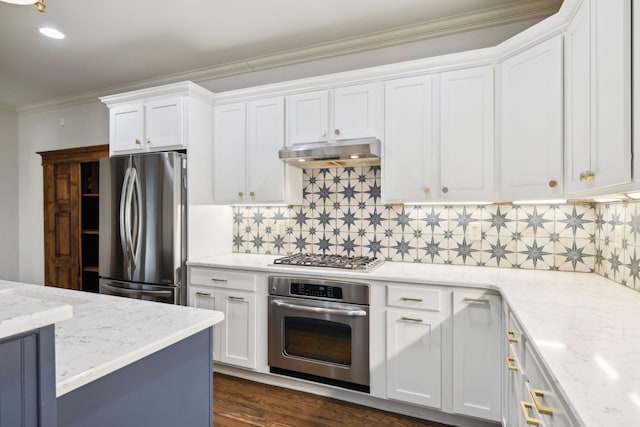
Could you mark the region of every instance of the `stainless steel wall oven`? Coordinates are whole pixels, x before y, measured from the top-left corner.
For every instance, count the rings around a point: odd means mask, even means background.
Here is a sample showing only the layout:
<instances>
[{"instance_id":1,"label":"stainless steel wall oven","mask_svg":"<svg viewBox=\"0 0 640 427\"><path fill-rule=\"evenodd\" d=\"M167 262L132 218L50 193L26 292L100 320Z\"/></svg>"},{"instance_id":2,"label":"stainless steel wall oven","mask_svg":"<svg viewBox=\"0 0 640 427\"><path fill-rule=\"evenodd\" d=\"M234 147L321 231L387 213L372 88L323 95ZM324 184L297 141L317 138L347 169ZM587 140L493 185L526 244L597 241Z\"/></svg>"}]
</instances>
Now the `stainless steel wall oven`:
<instances>
[{"instance_id":1,"label":"stainless steel wall oven","mask_svg":"<svg viewBox=\"0 0 640 427\"><path fill-rule=\"evenodd\" d=\"M369 284L297 277L269 277L269 312L268 359L271 372L310 380L366 392L370 391L369 366L369 315L370 293Z\"/></svg>"}]
</instances>

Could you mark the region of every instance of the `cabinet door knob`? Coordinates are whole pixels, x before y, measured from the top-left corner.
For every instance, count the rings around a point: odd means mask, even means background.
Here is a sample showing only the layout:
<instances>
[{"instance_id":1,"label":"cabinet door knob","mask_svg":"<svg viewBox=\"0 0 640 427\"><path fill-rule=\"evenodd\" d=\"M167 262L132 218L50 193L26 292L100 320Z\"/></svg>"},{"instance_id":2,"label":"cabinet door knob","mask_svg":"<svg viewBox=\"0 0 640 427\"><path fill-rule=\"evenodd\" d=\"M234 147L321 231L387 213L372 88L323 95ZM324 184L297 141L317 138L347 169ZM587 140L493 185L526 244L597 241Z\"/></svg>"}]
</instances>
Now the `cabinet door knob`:
<instances>
[{"instance_id":1,"label":"cabinet door knob","mask_svg":"<svg viewBox=\"0 0 640 427\"><path fill-rule=\"evenodd\" d=\"M238 192L238 196L242 198L243 196L244 198L244 193L242 192Z\"/></svg>"},{"instance_id":2,"label":"cabinet door knob","mask_svg":"<svg viewBox=\"0 0 640 427\"><path fill-rule=\"evenodd\" d=\"M326 132L322 132L321 136L324 137L326 137Z\"/></svg>"},{"instance_id":3,"label":"cabinet door knob","mask_svg":"<svg viewBox=\"0 0 640 427\"><path fill-rule=\"evenodd\" d=\"M443 186L442 191L444 194L448 193L449 190L448 187L444 187Z\"/></svg>"},{"instance_id":4,"label":"cabinet door knob","mask_svg":"<svg viewBox=\"0 0 640 427\"><path fill-rule=\"evenodd\" d=\"M147 144L151 144L151 141L149 140L146 141Z\"/></svg>"},{"instance_id":5,"label":"cabinet door knob","mask_svg":"<svg viewBox=\"0 0 640 427\"><path fill-rule=\"evenodd\" d=\"M252 199L256 198L255 197L255 192L251 191L249 194Z\"/></svg>"},{"instance_id":6,"label":"cabinet door knob","mask_svg":"<svg viewBox=\"0 0 640 427\"><path fill-rule=\"evenodd\" d=\"M430 194L430 189L429 187L425 187L424 189L424 193L426 194Z\"/></svg>"},{"instance_id":7,"label":"cabinet door knob","mask_svg":"<svg viewBox=\"0 0 640 427\"><path fill-rule=\"evenodd\" d=\"M137 145L141 144L141 141L138 139L136 139L135 142L135 144L139 144Z\"/></svg>"},{"instance_id":8,"label":"cabinet door knob","mask_svg":"<svg viewBox=\"0 0 640 427\"><path fill-rule=\"evenodd\" d=\"M334 133L336 134L334 135L340 135L340 131L339 129L335 129Z\"/></svg>"},{"instance_id":9,"label":"cabinet door knob","mask_svg":"<svg viewBox=\"0 0 640 427\"><path fill-rule=\"evenodd\" d=\"M555 180L550 180L548 184L550 188L556 188L558 184L559 183Z\"/></svg>"}]
</instances>

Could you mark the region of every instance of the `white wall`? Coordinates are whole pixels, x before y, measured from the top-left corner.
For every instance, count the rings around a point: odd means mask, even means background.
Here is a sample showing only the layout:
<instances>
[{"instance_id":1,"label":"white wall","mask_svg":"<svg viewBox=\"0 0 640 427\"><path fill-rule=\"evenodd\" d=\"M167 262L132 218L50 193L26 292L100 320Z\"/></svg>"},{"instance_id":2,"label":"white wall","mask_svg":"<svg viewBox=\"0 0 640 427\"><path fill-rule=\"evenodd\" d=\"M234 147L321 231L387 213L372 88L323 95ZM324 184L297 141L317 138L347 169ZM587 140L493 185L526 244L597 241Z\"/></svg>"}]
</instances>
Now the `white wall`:
<instances>
[{"instance_id":1,"label":"white wall","mask_svg":"<svg viewBox=\"0 0 640 427\"><path fill-rule=\"evenodd\" d=\"M18 280L18 199L18 188L17 184L18 178L18 119L14 112L0 110L0 149L2 153L0 157L0 210L0 234L1 238L0 253L0 279L11 280Z\"/></svg>"},{"instance_id":2,"label":"white wall","mask_svg":"<svg viewBox=\"0 0 640 427\"><path fill-rule=\"evenodd\" d=\"M20 114L18 120L19 158L18 162L19 176L19 281L31 283L44 283L43 202L42 174L40 157L36 152L108 143L108 109L97 100L90 103L46 111ZM308 77L416 59L485 47L493 46L532 25L536 21L526 21L492 28L474 31L464 34L456 34L373 51L357 53L249 73L241 75L198 83L215 92L219 92ZM212 227L206 231L212 236L231 236L228 211L213 211L219 215L215 221L212 217ZM199 207L199 211L194 213L202 223L202 213L207 211L207 207ZM223 224L220 233L216 233L215 224ZM206 254L206 248L198 247L197 253ZM66 121L64 127L60 126L61 117ZM13 186L16 180L10 181Z\"/></svg>"}]
</instances>

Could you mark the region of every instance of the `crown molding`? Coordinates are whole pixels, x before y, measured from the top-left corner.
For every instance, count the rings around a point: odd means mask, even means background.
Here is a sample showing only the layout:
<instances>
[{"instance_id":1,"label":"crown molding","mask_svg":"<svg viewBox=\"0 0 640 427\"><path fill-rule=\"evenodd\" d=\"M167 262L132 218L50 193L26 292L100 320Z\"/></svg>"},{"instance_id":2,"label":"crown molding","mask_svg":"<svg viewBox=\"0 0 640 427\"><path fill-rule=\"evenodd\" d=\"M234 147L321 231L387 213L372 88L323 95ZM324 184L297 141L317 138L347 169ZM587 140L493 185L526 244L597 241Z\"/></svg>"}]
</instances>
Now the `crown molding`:
<instances>
[{"instance_id":1,"label":"crown molding","mask_svg":"<svg viewBox=\"0 0 640 427\"><path fill-rule=\"evenodd\" d=\"M379 49L497 26L534 19L544 18L557 12L563 0L524 0L506 6L486 9L471 13L454 16L446 19L427 22L340 40L248 59L200 69L183 72L112 87L20 106L14 109L19 115L98 101L100 97L183 81L202 82L256 71L264 70L334 57Z\"/></svg>"}]
</instances>

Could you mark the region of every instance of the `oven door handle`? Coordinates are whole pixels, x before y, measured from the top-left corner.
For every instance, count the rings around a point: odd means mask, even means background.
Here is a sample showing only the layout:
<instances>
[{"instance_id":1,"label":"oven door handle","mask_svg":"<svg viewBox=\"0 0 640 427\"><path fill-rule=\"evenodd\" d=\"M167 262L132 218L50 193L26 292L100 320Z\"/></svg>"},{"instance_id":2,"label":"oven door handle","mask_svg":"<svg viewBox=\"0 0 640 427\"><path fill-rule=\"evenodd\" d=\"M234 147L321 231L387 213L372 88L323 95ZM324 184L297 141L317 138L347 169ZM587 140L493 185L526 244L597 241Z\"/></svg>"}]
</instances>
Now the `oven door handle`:
<instances>
[{"instance_id":1,"label":"oven door handle","mask_svg":"<svg viewBox=\"0 0 640 427\"><path fill-rule=\"evenodd\" d=\"M280 308L286 308L294 310L320 314L327 314L344 316L349 317L367 317L367 312L363 310L353 310L333 309L321 307L316 307L299 305L287 303L283 301L279 300L272 300L271 304L275 305Z\"/></svg>"}]
</instances>

